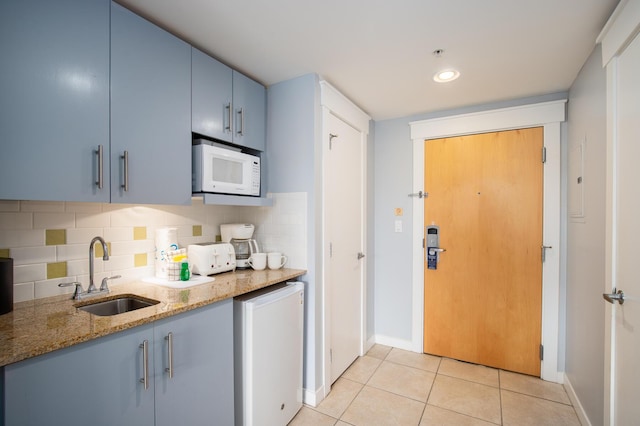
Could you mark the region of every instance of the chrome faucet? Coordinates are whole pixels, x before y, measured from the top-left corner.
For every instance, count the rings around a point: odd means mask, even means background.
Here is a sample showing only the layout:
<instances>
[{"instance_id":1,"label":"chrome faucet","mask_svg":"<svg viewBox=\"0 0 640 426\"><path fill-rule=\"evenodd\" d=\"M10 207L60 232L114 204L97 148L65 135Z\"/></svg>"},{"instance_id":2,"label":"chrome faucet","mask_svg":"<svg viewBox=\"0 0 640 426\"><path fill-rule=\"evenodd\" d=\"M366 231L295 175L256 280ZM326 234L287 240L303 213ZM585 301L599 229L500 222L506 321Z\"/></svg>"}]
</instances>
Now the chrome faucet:
<instances>
[{"instance_id":1,"label":"chrome faucet","mask_svg":"<svg viewBox=\"0 0 640 426\"><path fill-rule=\"evenodd\" d=\"M96 242L100 242L102 246L103 250L103 261L109 260L108 246L102 237L96 236L91 240L89 248L89 286L87 290L87 293L97 292L98 291L94 284L94 246Z\"/></svg>"},{"instance_id":2,"label":"chrome faucet","mask_svg":"<svg viewBox=\"0 0 640 426\"><path fill-rule=\"evenodd\" d=\"M75 300L80 300L88 296L109 293L110 291L107 284L108 280L116 279L122 277L119 275L103 278L100 289L97 289L94 283L94 244L99 241L103 249L103 260L105 261L109 260L109 253L107 244L102 237L96 236L91 240L89 250L89 286L86 292L84 291L81 282L71 282L58 284L59 287L64 287L75 286L75 290L72 297Z\"/></svg>"}]
</instances>

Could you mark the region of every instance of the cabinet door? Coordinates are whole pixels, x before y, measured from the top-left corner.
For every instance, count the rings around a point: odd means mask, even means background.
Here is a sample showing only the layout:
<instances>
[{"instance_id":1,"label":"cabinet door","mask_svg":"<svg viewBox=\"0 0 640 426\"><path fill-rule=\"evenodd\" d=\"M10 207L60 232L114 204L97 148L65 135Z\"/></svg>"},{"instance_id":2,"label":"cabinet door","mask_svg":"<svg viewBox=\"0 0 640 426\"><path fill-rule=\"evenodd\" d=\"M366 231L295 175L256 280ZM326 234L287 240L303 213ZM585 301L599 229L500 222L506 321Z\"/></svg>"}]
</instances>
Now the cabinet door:
<instances>
[{"instance_id":1,"label":"cabinet door","mask_svg":"<svg viewBox=\"0 0 640 426\"><path fill-rule=\"evenodd\" d=\"M105 162L108 166L109 126L109 0L83 0L39 1L1 0L0 5L0 103L0 138L2 149L0 157L0 199L92 201L99 202L109 201L108 169L105 175L106 182L102 190L97 188L97 164L95 152L100 144L105 150Z\"/></svg>"},{"instance_id":2,"label":"cabinet door","mask_svg":"<svg viewBox=\"0 0 640 426\"><path fill-rule=\"evenodd\" d=\"M111 175L112 202L131 203L190 204L191 195L191 49L188 44L113 2L111 24ZM128 156L128 168L124 163L125 151Z\"/></svg>"},{"instance_id":3,"label":"cabinet door","mask_svg":"<svg viewBox=\"0 0 640 426\"><path fill-rule=\"evenodd\" d=\"M206 307L157 322L154 329L156 366L156 426L191 425L209 425L232 426L234 422L233 332L233 317L232 300L229 299ZM172 358L173 378L169 377L169 350L167 337L171 332L173 349Z\"/></svg>"},{"instance_id":4,"label":"cabinet door","mask_svg":"<svg viewBox=\"0 0 640 426\"><path fill-rule=\"evenodd\" d=\"M146 391L140 380L143 376L143 354L139 344L148 339L150 352L153 335L152 325L140 327L6 366L4 374L5 410L5 426L38 426L52 424L70 426L102 425L107 426L119 425L154 426L154 391L152 381ZM149 373L153 372L153 354L149 352Z\"/></svg>"},{"instance_id":5,"label":"cabinet door","mask_svg":"<svg viewBox=\"0 0 640 426\"><path fill-rule=\"evenodd\" d=\"M195 48L192 48L192 132L228 142L232 142L231 120L233 119L232 110L232 69Z\"/></svg>"},{"instance_id":6,"label":"cabinet door","mask_svg":"<svg viewBox=\"0 0 640 426\"><path fill-rule=\"evenodd\" d=\"M234 133L233 138L234 143L243 146L261 151L265 151L266 125L266 90L263 85L235 71L233 73L233 105L234 109L233 128Z\"/></svg>"}]
</instances>

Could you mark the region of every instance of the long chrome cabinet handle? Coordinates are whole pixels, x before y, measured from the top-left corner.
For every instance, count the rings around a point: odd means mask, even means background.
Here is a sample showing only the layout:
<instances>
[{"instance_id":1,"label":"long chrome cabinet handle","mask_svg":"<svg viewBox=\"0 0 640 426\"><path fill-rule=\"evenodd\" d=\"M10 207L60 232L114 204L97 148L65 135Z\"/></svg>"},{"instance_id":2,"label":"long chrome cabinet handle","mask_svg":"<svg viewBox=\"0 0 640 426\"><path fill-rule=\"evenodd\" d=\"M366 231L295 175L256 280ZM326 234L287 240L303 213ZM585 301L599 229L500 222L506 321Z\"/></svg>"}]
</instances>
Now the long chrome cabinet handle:
<instances>
[{"instance_id":1,"label":"long chrome cabinet handle","mask_svg":"<svg viewBox=\"0 0 640 426\"><path fill-rule=\"evenodd\" d=\"M233 117L232 110L232 104L230 103L229 102L226 106L228 123L226 127L225 126L225 131L230 132L232 132L232 115Z\"/></svg>"},{"instance_id":2,"label":"long chrome cabinet handle","mask_svg":"<svg viewBox=\"0 0 640 426\"><path fill-rule=\"evenodd\" d=\"M103 188L103 145L98 145L98 149L94 152L97 156L98 168L98 172L97 181L95 182L99 190Z\"/></svg>"},{"instance_id":3,"label":"long chrome cabinet handle","mask_svg":"<svg viewBox=\"0 0 640 426\"><path fill-rule=\"evenodd\" d=\"M169 378L173 378L174 374L173 365L173 336L172 332L169 332L165 338L167 342L168 350L168 367L164 370L169 374Z\"/></svg>"},{"instance_id":4,"label":"long chrome cabinet handle","mask_svg":"<svg viewBox=\"0 0 640 426\"><path fill-rule=\"evenodd\" d=\"M129 189L129 158L128 151L125 150L123 156L119 157L123 160L123 178L124 182L121 186L124 190L126 193Z\"/></svg>"},{"instance_id":5,"label":"long chrome cabinet handle","mask_svg":"<svg viewBox=\"0 0 640 426\"><path fill-rule=\"evenodd\" d=\"M244 109L241 107L238 111L238 113L240 117L240 128L237 133L238 135L243 136L244 136L244 120L245 118L244 113Z\"/></svg>"},{"instance_id":6,"label":"long chrome cabinet handle","mask_svg":"<svg viewBox=\"0 0 640 426\"><path fill-rule=\"evenodd\" d=\"M139 347L142 349L143 353L143 377L139 380L144 386L144 390L148 390L149 386L148 373L148 340L144 340L142 344L141 343Z\"/></svg>"}]
</instances>

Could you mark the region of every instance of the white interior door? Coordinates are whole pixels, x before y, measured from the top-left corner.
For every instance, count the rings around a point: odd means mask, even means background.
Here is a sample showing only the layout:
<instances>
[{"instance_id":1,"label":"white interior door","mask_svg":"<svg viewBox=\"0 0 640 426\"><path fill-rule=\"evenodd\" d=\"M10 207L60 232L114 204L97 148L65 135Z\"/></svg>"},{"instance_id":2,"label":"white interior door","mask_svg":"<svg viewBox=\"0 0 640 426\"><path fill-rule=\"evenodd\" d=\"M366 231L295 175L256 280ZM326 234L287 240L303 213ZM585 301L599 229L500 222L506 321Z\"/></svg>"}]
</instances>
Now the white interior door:
<instances>
[{"instance_id":1,"label":"white interior door","mask_svg":"<svg viewBox=\"0 0 640 426\"><path fill-rule=\"evenodd\" d=\"M607 254L611 273L605 291L612 304L608 311L611 337L605 343L609 353L610 365L609 398L607 402L610 416L606 421L619 426L638 424L640 417L640 405L638 399L640 388L640 274L638 267L638 243L640 239L640 199L638 189L640 178L640 119L640 37L636 37L609 67L610 78L615 82L611 87L613 94L613 136L609 140L609 188L610 192L607 205L609 218ZM624 295L615 293L622 291Z\"/></svg>"},{"instance_id":2,"label":"white interior door","mask_svg":"<svg viewBox=\"0 0 640 426\"><path fill-rule=\"evenodd\" d=\"M332 114L328 114L327 127L330 137L329 146L325 159L325 199L326 239L328 250L325 279L329 304L328 309L330 332L330 379L332 384L361 353L362 342L363 318L362 295L364 262L361 256L363 251L363 202L364 198L363 171L363 157L364 143L363 134Z\"/></svg>"}]
</instances>

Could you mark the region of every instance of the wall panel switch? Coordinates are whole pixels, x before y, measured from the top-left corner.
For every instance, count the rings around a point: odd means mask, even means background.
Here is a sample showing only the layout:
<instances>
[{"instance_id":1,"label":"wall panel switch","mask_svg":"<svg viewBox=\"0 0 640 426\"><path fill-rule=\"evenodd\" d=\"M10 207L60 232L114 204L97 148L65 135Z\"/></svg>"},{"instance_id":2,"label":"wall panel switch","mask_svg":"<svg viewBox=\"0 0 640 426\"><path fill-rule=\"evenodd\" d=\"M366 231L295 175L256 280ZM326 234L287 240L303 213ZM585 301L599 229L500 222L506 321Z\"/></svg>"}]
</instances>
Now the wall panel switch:
<instances>
[{"instance_id":1,"label":"wall panel switch","mask_svg":"<svg viewBox=\"0 0 640 426\"><path fill-rule=\"evenodd\" d=\"M402 231L403 226L402 225L402 220L395 220L395 226L394 226L396 234L397 233L401 233Z\"/></svg>"}]
</instances>

